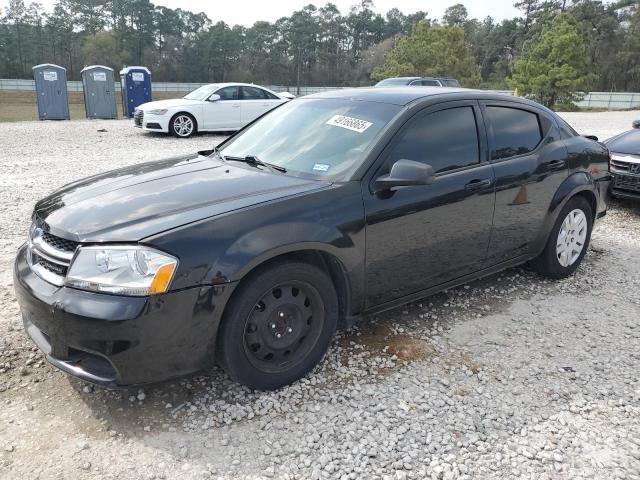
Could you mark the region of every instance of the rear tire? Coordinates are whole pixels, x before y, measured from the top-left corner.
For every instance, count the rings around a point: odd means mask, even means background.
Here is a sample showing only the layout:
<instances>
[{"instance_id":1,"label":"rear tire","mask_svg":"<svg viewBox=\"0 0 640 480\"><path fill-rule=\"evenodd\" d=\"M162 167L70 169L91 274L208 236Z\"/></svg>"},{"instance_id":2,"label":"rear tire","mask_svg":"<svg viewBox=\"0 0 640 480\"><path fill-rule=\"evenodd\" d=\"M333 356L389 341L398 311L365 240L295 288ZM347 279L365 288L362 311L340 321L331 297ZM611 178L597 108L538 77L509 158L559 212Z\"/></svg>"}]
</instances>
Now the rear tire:
<instances>
[{"instance_id":1,"label":"rear tire","mask_svg":"<svg viewBox=\"0 0 640 480\"><path fill-rule=\"evenodd\" d=\"M259 390L273 390L292 383L304 376L318 364L326 353L336 329L338 317L338 301L334 286L328 275L314 265L298 262L278 262L258 270L245 279L234 294L226 308L218 335L217 348L219 362L234 381Z\"/></svg>"},{"instance_id":2,"label":"rear tire","mask_svg":"<svg viewBox=\"0 0 640 480\"><path fill-rule=\"evenodd\" d=\"M172 117L169 123L169 130L171 134L179 138L188 138L197 132L197 126L195 118L191 114L184 112L180 112Z\"/></svg>"},{"instance_id":3,"label":"rear tire","mask_svg":"<svg viewBox=\"0 0 640 480\"><path fill-rule=\"evenodd\" d=\"M531 263L534 269L543 276L555 279L566 278L574 273L582 261L588 249L593 225L593 212L589 203L583 196L576 196L569 200L558 216L543 252L535 259Z\"/></svg>"}]
</instances>

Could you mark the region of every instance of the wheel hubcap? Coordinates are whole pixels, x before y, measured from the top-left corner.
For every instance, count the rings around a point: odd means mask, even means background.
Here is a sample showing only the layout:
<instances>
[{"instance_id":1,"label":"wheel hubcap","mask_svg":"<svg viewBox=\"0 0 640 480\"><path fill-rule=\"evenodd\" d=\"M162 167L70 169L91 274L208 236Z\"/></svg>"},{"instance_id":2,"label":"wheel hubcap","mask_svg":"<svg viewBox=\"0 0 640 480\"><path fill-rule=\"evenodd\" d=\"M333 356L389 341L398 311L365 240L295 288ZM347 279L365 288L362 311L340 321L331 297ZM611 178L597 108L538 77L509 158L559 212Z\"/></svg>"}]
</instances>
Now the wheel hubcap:
<instances>
[{"instance_id":1,"label":"wheel hubcap","mask_svg":"<svg viewBox=\"0 0 640 480\"><path fill-rule=\"evenodd\" d=\"M566 216L562 224L558 234L556 252L558 260L561 266L568 267L574 264L580 256L584 248L586 242L588 226L587 218L582 210L575 209Z\"/></svg>"},{"instance_id":2,"label":"wheel hubcap","mask_svg":"<svg viewBox=\"0 0 640 480\"><path fill-rule=\"evenodd\" d=\"M177 135L182 136L188 136L193 130L193 122L191 118L187 116L182 115L175 118L173 128Z\"/></svg>"},{"instance_id":3,"label":"wheel hubcap","mask_svg":"<svg viewBox=\"0 0 640 480\"><path fill-rule=\"evenodd\" d=\"M312 286L304 282L295 281L277 286L264 293L247 319L244 334L244 346L248 359L256 368L269 373L281 372L290 368L306 357L315 345L321 333L324 320L324 308L319 292Z\"/></svg>"}]
</instances>

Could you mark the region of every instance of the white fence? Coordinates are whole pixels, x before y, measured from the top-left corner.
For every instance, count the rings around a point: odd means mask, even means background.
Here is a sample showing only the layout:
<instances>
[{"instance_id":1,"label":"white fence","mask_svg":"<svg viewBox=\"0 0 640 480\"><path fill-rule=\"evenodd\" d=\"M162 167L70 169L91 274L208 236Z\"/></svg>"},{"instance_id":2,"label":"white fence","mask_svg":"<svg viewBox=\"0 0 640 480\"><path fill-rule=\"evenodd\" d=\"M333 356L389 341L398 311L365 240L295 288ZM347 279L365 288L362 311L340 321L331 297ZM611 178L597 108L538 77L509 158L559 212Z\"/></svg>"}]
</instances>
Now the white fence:
<instances>
[{"instance_id":1,"label":"white fence","mask_svg":"<svg viewBox=\"0 0 640 480\"><path fill-rule=\"evenodd\" d=\"M588 92L582 101L576 102L577 106L583 108L593 108L617 110L640 108L640 93L614 92ZM188 92L206 84L198 83L153 82L152 89L156 92ZM346 87L300 87L299 93L296 86L264 85L277 92L289 91L294 94L302 96L325 91L333 90ZM26 79L0 79L0 90L35 91L35 81ZM83 92L82 81L67 81L68 91L73 92ZM498 93L512 95L512 91L494 91ZM115 82L115 91L120 91L120 83Z\"/></svg>"},{"instance_id":2,"label":"white fence","mask_svg":"<svg viewBox=\"0 0 640 480\"><path fill-rule=\"evenodd\" d=\"M152 90L156 92L189 92L207 84L205 83L189 83L167 82L152 82ZM27 91L35 91L35 84L34 80L24 79L0 79L0 90ZM320 92L332 90L345 87L300 87L299 95L307 95ZM265 85L266 87L278 92L288 91L297 95L297 86L283 86ZM67 81L67 88L69 92L83 92L82 81ZM121 87L119 82L115 82L115 91L120 91Z\"/></svg>"}]
</instances>

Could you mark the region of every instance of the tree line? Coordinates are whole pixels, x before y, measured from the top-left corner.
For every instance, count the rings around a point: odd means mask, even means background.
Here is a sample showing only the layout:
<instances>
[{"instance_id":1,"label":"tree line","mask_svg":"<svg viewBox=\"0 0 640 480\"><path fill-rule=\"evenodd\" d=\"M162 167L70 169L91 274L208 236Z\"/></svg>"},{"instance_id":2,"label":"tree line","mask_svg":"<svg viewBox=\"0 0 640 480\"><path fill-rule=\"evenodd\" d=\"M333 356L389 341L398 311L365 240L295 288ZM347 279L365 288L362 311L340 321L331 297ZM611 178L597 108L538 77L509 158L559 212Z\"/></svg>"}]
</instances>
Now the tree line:
<instances>
[{"instance_id":1,"label":"tree line","mask_svg":"<svg viewBox=\"0 0 640 480\"><path fill-rule=\"evenodd\" d=\"M31 66L42 63L55 63L67 67L68 79L78 79L83 65L102 64L118 70L124 65L145 65L151 69L154 81L203 82L242 81L277 85L344 86L370 85L375 79L394 74L419 75L450 75L459 77L464 85L499 89L517 87L532 91L551 80L542 77L555 75L553 82L561 83L569 78L572 88L585 88L606 91L640 91L640 9L638 0L601 1L589 0L521 0L514 4L522 13L519 17L498 22L490 17L479 19L470 18L463 4L449 7L442 18L431 18L425 10L407 14L395 7L383 15L375 12L372 0L362 0L343 14L332 2L319 7L311 4L273 22L259 21L250 27L232 26L199 13L153 5L150 0L58 0L51 12L44 11L40 3L11 0L0 14L0 78L31 78ZM561 95L552 95L545 103L561 101Z\"/></svg>"}]
</instances>

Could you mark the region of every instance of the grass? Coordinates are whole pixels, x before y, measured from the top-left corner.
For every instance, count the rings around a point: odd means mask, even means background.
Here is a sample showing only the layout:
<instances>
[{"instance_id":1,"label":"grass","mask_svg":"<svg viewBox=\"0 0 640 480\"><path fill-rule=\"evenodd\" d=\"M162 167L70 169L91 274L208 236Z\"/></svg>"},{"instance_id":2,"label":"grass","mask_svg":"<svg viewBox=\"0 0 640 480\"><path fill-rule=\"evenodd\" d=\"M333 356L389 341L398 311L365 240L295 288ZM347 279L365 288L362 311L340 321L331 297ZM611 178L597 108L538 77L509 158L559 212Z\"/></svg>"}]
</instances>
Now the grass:
<instances>
[{"instance_id":1,"label":"grass","mask_svg":"<svg viewBox=\"0 0 640 480\"><path fill-rule=\"evenodd\" d=\"M25 91L0 91L0 123L5 122L34 121L39 120L35 92ZM68 92L70 116L72 120L77 120L86 118L84 106L84 98L82 92ZM157 100L182 97L186 93L178 92L160 92L154 95L154 99ZM122 107L120 93L117 93L116 102L118 118L122 118Z\"/></svg>"}]
</instances>

